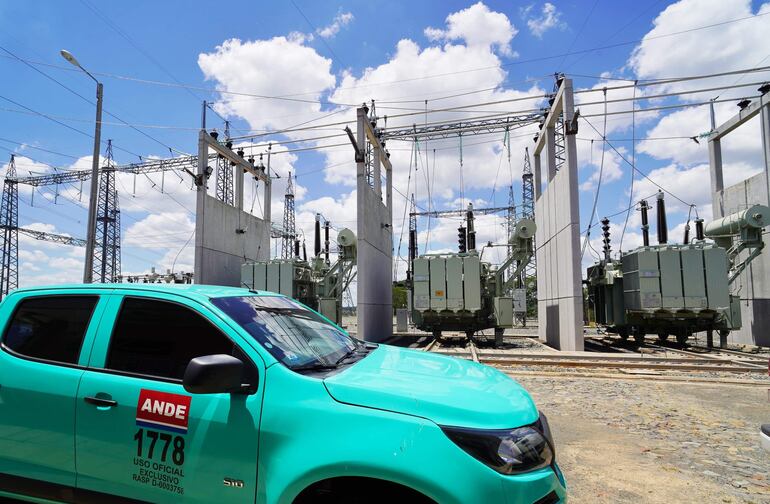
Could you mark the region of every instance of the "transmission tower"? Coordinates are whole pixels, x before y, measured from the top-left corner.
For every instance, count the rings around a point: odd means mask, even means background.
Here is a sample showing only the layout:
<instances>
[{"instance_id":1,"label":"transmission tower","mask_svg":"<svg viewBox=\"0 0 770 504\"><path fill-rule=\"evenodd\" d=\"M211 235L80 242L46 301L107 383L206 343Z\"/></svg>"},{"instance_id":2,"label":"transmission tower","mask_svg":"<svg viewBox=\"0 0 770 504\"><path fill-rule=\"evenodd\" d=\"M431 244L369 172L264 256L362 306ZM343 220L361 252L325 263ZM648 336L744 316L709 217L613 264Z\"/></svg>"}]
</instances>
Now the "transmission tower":
<instances>
[{"instance_id":1,"label":"transmission tower","mask_svg":"<svg viewBox=\"0 0 770 504\"><path fill-rule=\"evenodd\" d=\"M2 249L0 253L1 268L0 273L0 299L18 286L18 187L16 179L15 157L12 153L6 174L3 189L2 202L0 206L0 228L2 232Z\"/></svg>"},{"instance_id":2,"label":"transmission tower","mask_svg":"<svg viewBox=\"0 0 770 504\"><path fill-rule=\"evenodd\" d=\"M528 147L526 147L525 152L522 179L523 192L522 197L522 217L527 218L534 219L534 184L532 171L528 151Z\"/></svg>"},{"instance_id":3,"label":"transmission tower","mask_svg":"<svg viewBox=\"0 0 770 504\"><path fill-rule=\"evenodd\" d=\"M508 246L508 256L512 255L513 251L513 247L511 243L511 238L513 237L513 233L517 217L515 203L515 199L512 185L509 186L508 203L508 209L506 213L506 230ZM508 272L505 277L508 278L516 268L517 265L511 264L508 269Z\"/></svg>"},{"instance_id":4,"label":"transmission tower","mask_svg":"<svg viewBox=\"0 0 770 504\"><path fill-rule=\"evenodd\" d=\"M416 206L414 192L411 196L409 220L408 249L407 283L411 287L413 272L413 265L414 259L416 259L418 254L417 245L417 223Z\"/></svg>"},{"instance_id":5,"label":"transmission tower","mask_svg":"<svg viewBox=\"0 0 770 504\"><path fill-rule=\"evenodd\" d=\"M534 195L534 183L528 150L526 147L525 152L522 179L522 217L534 220L535 216ZM526 288L528 293L536 293L535 281L537 272L536 263L536 254L533 254L529 262L524 269L523 276L523 287ZM533 248L537 251L536 236L533 240ZM528 294L527 299L528 306L533 301ZM531 288L529 284L533 284Z\"/></svg>"},{"instance_id":6,"label":"transmission tower","mask_svg":"<svg viewBox=\"0 0 770 504\"><path fill-rule=\"evenodd\" d=\"M288 181L285 197L284 207L283 224L281 255L281 259L290 259L293 257L294 242L296 238L295 215L295 211L294 198L295 198L291 172L289 172Z\"/></svg>"},{"instance_id":7,"label":"transmission tower","mask_svg":"<svg viewBox=\"0 0 770 504\"><path fill-rule=\"evenodd\" d=\"M94 251L93 266L93 278L95 283L116 283L120 281L121 271L120 242L120 214L115 175L115 166L113 161L111 140L108 140L105 163L101 170L99 181L96 230L96 247Z\"/></svg>"}]
</instances>

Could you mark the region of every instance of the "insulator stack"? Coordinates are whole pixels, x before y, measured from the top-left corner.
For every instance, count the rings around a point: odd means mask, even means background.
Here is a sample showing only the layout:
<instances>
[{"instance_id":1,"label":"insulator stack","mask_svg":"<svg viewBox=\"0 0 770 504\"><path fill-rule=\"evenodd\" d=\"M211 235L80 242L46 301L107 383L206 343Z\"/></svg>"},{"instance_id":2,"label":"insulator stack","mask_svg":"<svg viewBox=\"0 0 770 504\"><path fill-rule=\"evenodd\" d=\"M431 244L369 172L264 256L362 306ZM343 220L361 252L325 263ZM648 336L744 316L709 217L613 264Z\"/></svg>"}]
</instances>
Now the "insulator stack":
<instances>
[{"instance_id":1,"label":"insulator stack","mask_svg":"<svg viewBox=\"0 0 770 504\"><path fill-rule=\"evenodd\" d=\"M463 225L458 228L458 250L461 254L467 252L467 242L466 229Z\"/></svg>"},{"instance_id":2,"label":"insulator stack","mask_svg":"<svg viewBox=\"0 0 770 504\"><path fill-rule=\"evenodd\" d=\"M605 217L601 222L602 226L603 238L603 247L604 257L606 261L610 260L611 251L610 236L610 223L609 219Z\"/></svg>"},{"instance_id":3,"label":"insulator stack","mask_svg":"<svg viewBox=\"0 0 770 504\"><path fill-rule=\"evenodd\" d=\"M314 257L318 257L321 252L321 246L320 223L320 214L316 214L314 232Z\"/></svg>"},{"instance_id":4,"label":"insulator stack","mask_svg":"<svg viewBox=\"0 0 770 504\"><path fill-rule=\"evenodd\" d=\"M640 203L641 218L642 224L641 229L643 237L643 246L649 246L649 230L648 215L649 205L646 200L641 200Z\"/></svg>"},{"instance_id":5,"label":"insulator stack","mask_svg":"<svg viewBox=\"0 0 770 504\"><path fill-rule=\"evenodd\" d=\"M658 244L667 244L667 237L668 233L664 194L663 192L659 190L657 196L656 204L657 206L657 226Z\"/></svg>"},{"instance_id":6,"label":"insulator stack","mask_svg":"<svg viewBox=\"0 0 770 504\"><path fill-rule=\"evenodd\" d=\"M700 241L705 239L704 232L704 220L701 218L697 218L696 220L695 218L696 235L696 239Z\"/></svg>"}]
</instances>

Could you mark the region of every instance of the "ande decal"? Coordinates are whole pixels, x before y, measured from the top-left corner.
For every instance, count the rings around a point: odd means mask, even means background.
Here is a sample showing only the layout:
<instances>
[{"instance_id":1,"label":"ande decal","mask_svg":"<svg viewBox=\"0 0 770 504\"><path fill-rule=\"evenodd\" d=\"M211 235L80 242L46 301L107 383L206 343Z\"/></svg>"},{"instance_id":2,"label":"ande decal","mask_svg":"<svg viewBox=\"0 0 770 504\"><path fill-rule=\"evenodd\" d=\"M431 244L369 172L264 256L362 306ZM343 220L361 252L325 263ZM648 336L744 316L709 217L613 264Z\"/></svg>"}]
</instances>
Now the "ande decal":
<instances>
[{"instance_id":1,"label":"ande decal","mask_svg":"<svg viewBox=\"0 0 770 504\"><path fill-rule=\"evenodd\" d=\"M138 401L136 415L136 424L143 427L152 428L182 434L187 434L189 411L192 397L188 396L151 390L142 389Z\"/></svg>"}]
</instances>

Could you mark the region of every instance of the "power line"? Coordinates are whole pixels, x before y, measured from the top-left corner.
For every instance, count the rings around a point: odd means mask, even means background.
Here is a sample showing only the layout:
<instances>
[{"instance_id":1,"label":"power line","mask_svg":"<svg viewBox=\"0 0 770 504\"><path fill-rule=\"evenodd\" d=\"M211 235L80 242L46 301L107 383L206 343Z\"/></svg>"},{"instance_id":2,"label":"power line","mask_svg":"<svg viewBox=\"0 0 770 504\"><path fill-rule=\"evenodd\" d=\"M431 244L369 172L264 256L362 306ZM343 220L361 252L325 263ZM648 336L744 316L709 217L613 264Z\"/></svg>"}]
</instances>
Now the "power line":
<instances>
[{"instance_id":1,"label":"power line","mask_svg":"<svg viewBox=\"0 0 770 504\"><path fill-rule=\"evenodd\" d=\"M66 90L80 98L91 105L97 105L92 101L55 78L19 57L14 53L5 48L0 45L0 50L4 51L35 71L39 73ZM110 116L151 140L161 145L171 151L175 151L181 154L187 154L174 148L173 148L143 131L130 124L114 114L105 109L104 108L104 113Z\"/></svg>"},{"instance_id":2,"label":"power line","mask_svg":"<svg viewBox=\"0 0 770 504\"><path fill-rule=\"evenodd\" d=\"M622 26L616 31L602 41L601 44L605 44L619 34L625 31L625 29L633 24L645 14L651 10L655 6L662 2L662 0L655 0L643 9L632 19L627 23ZM585 53L573 61L564 69L565 71L569 68L574 65L589 53Z\"/></svg>"},{"instance_id":3,"label":"power line","mask_svg":"<svg viewBox=\"0 0 770 504\"><path fill-rule=\"evenodd\" d=\"M664 192L669 194L683 204L689 207L696 207L696 205L692 203L688 203L672 192L666 189L640 170L632 163L609 142L605 139L606 144L626 163L635 171L654 185ZM584 120L597 134L601 134L597 128L584 116L579 117Z\"/></svg>"},{"instance_id":4,"label":"power line","mask_svg":"<svg viewBox=\"0 0 770 504\"><path fill-rule=\"evenodd\" d=\"M770 12L761 12L756 14L664 34L655 35L613 44L598 46L586 49L515 61L493 66L480 67L396 80L361 85L336 88L336 91L348 89L360 89L449 76L500 68L560 58L567 56L588 54L595 51L637 44L643 41L672 37L752 19L756 19L770 14ZM92 74L106 77L168 87L180 87L212 93L248 96L256 98L297 101L318 104L319 100L307 100L292 98L296 96L322 94L324 90L271 96L233 91L221 90L186 84L181 84L150 80L101 72L92 72ZM32 64L51 67L67 71L78 71L63 66L25 60ZM356 106L351 104L323 101L319 103L337 105Z\"/></svg>"},{"instance_id":5,"label":"power line","mask_svg":"<svg viewBox=\"0 0 770 504\"><path fill-rule=\"evenodd\" d=\"M294 0L290 0L293 6L304 19L310 27L313 32L317 33L318 31L313 24L304 13L298 6ZM322 42L329 51L333 57L336 61L344 66L346 66L344 63L337 55L331 47L326 41L324 37L320 37Z\"/></svg>"}]
</instances>

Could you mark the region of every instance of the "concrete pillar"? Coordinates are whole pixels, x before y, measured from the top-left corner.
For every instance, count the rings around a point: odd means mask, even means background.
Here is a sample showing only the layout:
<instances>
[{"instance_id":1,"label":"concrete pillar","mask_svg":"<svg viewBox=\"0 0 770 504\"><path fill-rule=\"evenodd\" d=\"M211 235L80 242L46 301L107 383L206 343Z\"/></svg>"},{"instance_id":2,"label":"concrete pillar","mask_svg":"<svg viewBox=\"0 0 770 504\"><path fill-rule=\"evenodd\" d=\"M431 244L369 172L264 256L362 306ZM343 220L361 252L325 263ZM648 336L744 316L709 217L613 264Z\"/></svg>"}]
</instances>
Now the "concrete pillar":
<instances>
[{"instance_id":1,"label":"concrete pillar","mask_svg":"<svg viewBox=\"0 0 770 504\"><path fill-rule=\"evenodd\" d=\"M382 149L373 134L365 106L358 109L358 124L356 140L359 149L365 151L368 143L372 145L372 175L376 177L374 187L369 185L366 175L367 168L365 159L357 161L357 229L358 233L357 262L357 307L358 337L367 341L381 342L391 338L393 330L392 290L392 188L391 169L389 161L382 156ZM382 189L380 179L380 166L384 163L386 167L386 204L382 200Z\"/></svg>"},{"instance_id":2,"label":"concrete pillar","mask_svg":"<svg viewBox=\"0 0 770 504\"><path fill-rule=\"evenodd\" d=\"M723 205L723 192L724 186L722 164L721 143L720 139L709 140L708 146L709 150L709 160L712 196L712 210L714 219L720 218L725 216Z\"/></svg>"},{"instance_id":3,"label":"concrete pillar","mask_svg":"<svg viewBox=\"0 0 770 504\"><path fill-rule=\"evenodd\" d=\"M764 161L765 173L765 177L767 188L767 201L770 205L770 105L762 106L760 113L761 130Z\"/></svg>"},{"instance_id":4,"label":"concrete pillar","mask_svg":"<svg viewBox=\"0 0 770 504\"><path fill-rule=\"evenodd\" d=\"M204 236L205 228L204 224L205 214L205 197L207 194L207 185L206 172L208 164L208 145L205 137L209 133L204 129L199 130L198 149L198 156L196 173L202 184L196 187L196 211L195 234L195 241L196 251L194 259L194 266L195 282L199 284L199 274L204 269L202 255L196 252L204 245ZM204 109L204 125L205 123L205 107Z\"/></svg>"}]
</instances>

